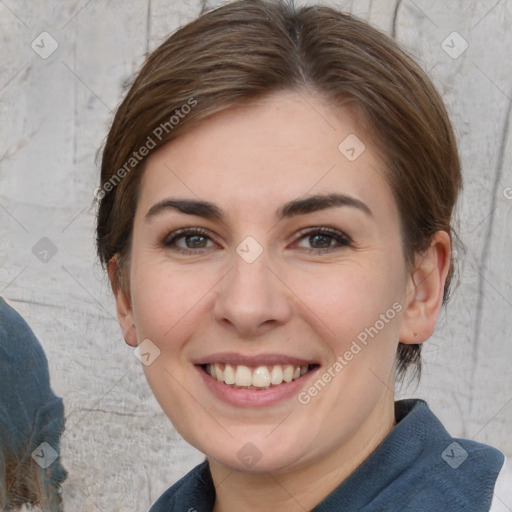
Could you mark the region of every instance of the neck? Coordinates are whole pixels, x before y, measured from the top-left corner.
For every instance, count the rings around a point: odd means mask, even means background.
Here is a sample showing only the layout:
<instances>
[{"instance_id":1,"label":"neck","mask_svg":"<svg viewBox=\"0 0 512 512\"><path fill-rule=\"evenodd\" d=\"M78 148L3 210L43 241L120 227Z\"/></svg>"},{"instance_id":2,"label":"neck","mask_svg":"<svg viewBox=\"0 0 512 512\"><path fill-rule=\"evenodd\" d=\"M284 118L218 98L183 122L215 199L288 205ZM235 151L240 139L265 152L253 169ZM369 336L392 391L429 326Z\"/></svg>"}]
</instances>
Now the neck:
<instances>
[{"instance_id":1,"label":"neck","mask_svg":"<svg viewBox=\"0 0 512 512\"><path fill-rule=\"evenodd\" d=\"M209 465L216 491L216 499L213 512L237 512L241 510L248 512L266 510L282 510L301 512L314 508L360 466L379 445L395 425L393 396L390 401L379 402L361 427L350 440L317 460L290 471L275 473L256 473L235 471L209 458Z\"/></svg>"}]
</instances>

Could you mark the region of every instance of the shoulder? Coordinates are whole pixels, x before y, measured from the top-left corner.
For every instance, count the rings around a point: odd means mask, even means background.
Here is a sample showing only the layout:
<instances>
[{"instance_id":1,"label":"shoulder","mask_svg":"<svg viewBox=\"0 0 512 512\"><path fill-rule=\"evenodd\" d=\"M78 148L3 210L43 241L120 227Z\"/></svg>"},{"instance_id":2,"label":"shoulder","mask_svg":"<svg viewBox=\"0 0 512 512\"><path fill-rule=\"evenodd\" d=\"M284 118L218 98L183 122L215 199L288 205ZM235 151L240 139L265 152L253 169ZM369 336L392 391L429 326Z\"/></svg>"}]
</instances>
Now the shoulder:
<instances>
[{"instance_id":1,"label":"shoulder","mask_svg":"<svg viewBox=\"0 0 512 512\"><path fill-rule=\"evenodd\" d=\"M409 423L411 427L424 429L420 444L421 450L410 462L405 474L409 473L411 486L403 490L406 507L401 510L449 510L482 511L489 510L498 476L504 464L504 455L496 448L471 440L451 437L425 402L417 401L407 416L412 419L410 413L417 409L419 416Z\"/></svg>"},{"instance_id":2,"label":"shoulder","mask_svg":"<svg viewBox=\"0 0 512 512\"><path fill-rule=\"evenodd\" d=\"M213 507L215 496L215 491L209 468L207 460L195 467L177 482L164 492L151 508L149 512L210 512Z\"/></svg>"},{"instance_id":3,"label":"shoulder","mask_svg":"<svg viewBox=\"0 0 512 512\"><path fill-rule=\"evenodd\" d=\"M437 444L436 455L423 469L427 472L416 480L415 496L413 501L429 503L435 506L429 510L459 510L483 512L489 510L498 476L503 465L504 457L500 451L490 446L469 440L452 438L448 444Z\"/></svg>"},{"instance_id":4,"label":"shoulder","mask_svg":"<svg viewBox=\"0 0 512 512\"><path fill-rule=\"evenodd\" d=\"M0 381L0 389L5 403L7 396L11 396L19 402L19 398L14 396L24 392L23 401L31 399L35 400L49 390L49 378L47 358L39 341L30 327L23 317L0 296L0 375L5 378ZM27 375L31 375L31 379L27 382Z\"/></svg>"},{"instance_id":5,"label":"shoulder","mask_svg":"<svg viewBox=\"0 0 512 512\"><path fill-rule=\"evenodd\" d=\"M17 353L22 349L28 349L39 355L43 354L42 348L31 328L22 316L0 296L0 349L2 349L6 357L13 357L13 353Z\"/></svg>"}]
</instances>

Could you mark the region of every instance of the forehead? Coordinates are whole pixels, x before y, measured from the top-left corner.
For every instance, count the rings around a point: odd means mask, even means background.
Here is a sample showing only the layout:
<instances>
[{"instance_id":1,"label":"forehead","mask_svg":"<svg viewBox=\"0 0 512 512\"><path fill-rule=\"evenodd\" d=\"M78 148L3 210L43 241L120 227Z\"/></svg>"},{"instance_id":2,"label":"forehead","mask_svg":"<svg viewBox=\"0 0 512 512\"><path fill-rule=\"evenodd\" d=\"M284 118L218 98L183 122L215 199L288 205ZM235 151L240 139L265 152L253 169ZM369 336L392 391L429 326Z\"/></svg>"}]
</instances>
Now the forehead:
<instances>
[{"instance_id":1,"label":"forehead","mask_svg":"<svg viewBox=\"0 0 512 512\"><path fill-rule=\"evenodd\" d=\"M148 157L141 186L140 207L145 213L154 203L169 197L196 197L219 203L223 208L235 210L239 214L253 206L276 210L284 202L309 194L338 192L352 195L366 203L382 203L381 207L393 215L395 206L390 189L385 179L385 170L373 143L353 109L346 107L334 107L324 100L309 94L289 91L277 93L253 102L221 111Z\"/></svg>"}]
</instances>

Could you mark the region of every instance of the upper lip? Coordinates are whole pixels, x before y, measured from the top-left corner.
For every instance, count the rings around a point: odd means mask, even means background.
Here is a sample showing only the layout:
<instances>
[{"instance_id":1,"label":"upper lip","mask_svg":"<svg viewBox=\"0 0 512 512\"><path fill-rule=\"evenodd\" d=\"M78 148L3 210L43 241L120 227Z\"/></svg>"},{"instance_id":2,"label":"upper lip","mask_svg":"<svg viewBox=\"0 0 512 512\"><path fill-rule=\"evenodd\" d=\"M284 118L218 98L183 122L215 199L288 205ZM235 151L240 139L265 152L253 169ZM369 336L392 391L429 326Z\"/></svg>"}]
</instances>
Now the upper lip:
<instances>
[{"instance_id":1,"label":"upper lip","mask_svg":"<svg viewBox=\"0 0 512 512\"><path fill-rule=\"evenodd\" d=\"M227 352L220 352L192 360L193 364L200 365L219 363L222 363L234 365L242 365L255 367L260 366L280 365L287 364L297 366L301 366L317 364L315 361L282 354L271 353L255 355L244 355L239 353Z\"/></svg>"}]
</instances>

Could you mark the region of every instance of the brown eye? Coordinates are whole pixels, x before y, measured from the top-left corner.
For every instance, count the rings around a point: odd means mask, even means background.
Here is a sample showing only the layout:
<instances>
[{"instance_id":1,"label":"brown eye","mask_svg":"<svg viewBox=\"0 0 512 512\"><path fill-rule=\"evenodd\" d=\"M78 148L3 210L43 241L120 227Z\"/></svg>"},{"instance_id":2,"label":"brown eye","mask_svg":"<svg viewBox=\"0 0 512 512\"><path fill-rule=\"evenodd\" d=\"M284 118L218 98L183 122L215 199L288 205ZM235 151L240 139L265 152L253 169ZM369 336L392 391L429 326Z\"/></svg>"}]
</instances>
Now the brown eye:
<instances>
[{"instance_id":1,"label":"brown eye","mask_svg":"<svg viewBox=\"0 0 512 512\"><path fill-rule=\"evenodd\" d=\"M309 243L315 248L329 248L334 240L330 235L320 234L316 234L314 235L310 235L309 238Z\"/></svg>"},{"instance_id":2,"label":"brown eye","mask_svg":"<svg viewBox=\"0 0 512 512\"><path fill-rule=\"evenodd\" d=\"M308 249L313 252L318 252L334 250L340 248L340 247L351 246L352 242L350 238L344 233L340 231L329 229L331 228L314 228L302 233L302 235L299 240L304 241L310 246L301 245L302 241L297 246Z\"/></svg>"},{"instance_id":3,"label":"brown eye","mask_svg":"<svg viewBox=\"0 0 512 512\"><path fill-rule=\"evenodd\" d=\"M162 245L166 248L186 253L194 253L202 249L208 249L212 247L212 244L208 245L208 241L213 242L209 236L207 231L197 228L180 229L163 238Z\"/></svg>"},{"instance_id":4,"label":"brown eye","mask_svg":"<svg viewBox=\"0 0 512 512\"><path fill-rule=\"evenodd\" d=\"M205 236L199 235L193 234L195 235L188 235L177 238L179 239L177 240L184 239L186 247L191 249L196 248L203 248L206 246L206 242L207 240Z\"/></svg>"}]
</instances>

